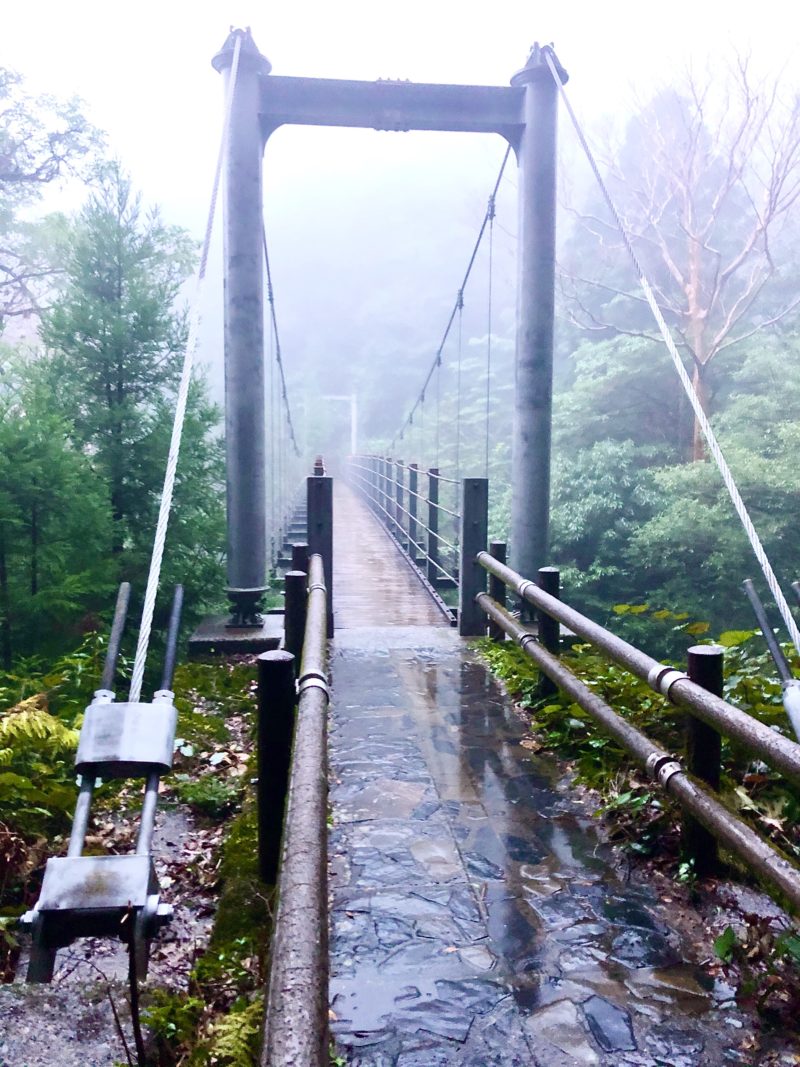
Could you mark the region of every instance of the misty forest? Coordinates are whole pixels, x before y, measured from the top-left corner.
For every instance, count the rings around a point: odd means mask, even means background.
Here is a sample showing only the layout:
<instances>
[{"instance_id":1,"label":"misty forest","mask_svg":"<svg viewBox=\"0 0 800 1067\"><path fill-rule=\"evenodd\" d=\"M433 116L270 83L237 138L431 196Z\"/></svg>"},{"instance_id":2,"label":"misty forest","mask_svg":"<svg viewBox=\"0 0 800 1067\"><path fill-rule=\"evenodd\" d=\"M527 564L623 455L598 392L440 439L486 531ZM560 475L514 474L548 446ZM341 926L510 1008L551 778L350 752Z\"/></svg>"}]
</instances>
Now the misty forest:
<instances>
[{"instance_id":1,"label":"misty forest","mask_svg":"<svg viewBox=\"0 0 800 1067\"><path fill-rule=\"evenodd\" d=\"M0 310L3 326L3 470L0 536L0 654L5 671L25 657L66 653L93 629L121 576L145 574L186 330L185 284L196 264L194 239L165 221L83 116L78 103L30 97L18 75L3 71ZM800 310L795 281L800 171L800 112L740 59L730 62L724 88L694 79L659 92L629 119L613 142L595 138L604 174L777 572L793 577L793 522L798 502L793 467L800 385L794 372ZM606 619L613 604L644 604L718 624L750 620L740 583L754 572L750 551L645 303L614 222L600 195L587 184L563 191L559 230L551 562L561 567L572 602ZM333 325L320 332L291 321L282 346L291 397L304 397L295 414L303 453L347 454L349 407L324 401L325 394L357 394L360 449L463 475L485 475L488 447L492 537L508 535L514 312L513 180L507 171L497 197L491 309L486 241L464 295L464 312L413 422L398 440L397 430L421 386L447 317L451 295L436 276L451 277L456 291L473 239L464 213L463 233L440 235L419 261L420 222L409 227L408 271L402 249L393 250L394 279L382 263L374 290L364 286L360 321L345 359L327 349L327 333L338 334L336 292L314 295L315 317ZM187 442L179 472L169 578L185 581L194 618L219 599L224 548L220 394L212 398L201 367L194 377ZM33 209L47 186L67 176L85 183L85 205L76 215L38 214ZM382 329L390 302L415 310L387 334ZM478 230L481 192L470 193ZM286 462L284 482L302 473ZM346 267L344 285L358 281Z\"/></svg>"},{"instance_id":2,"label":"misty forest","mask_svg":"<svg viewBox=\"0 0 800 1067\"><path fill-rule=\"evenodd\" d=\"M629 248L588 164L565 109L560 111L550 549L542 564L560 568L562 596L575 608L658 658L682 658L690 642L725 633L737 674L726 693L771 724L778 720L780 695L754 696L759 671L773 672L765 657L735 647L754 635L754 619L741 585L749 577L768 600L760 570L645 298L630 253L643 270L775 571L786 587L799 576L797 518L800 508L800 99L775 72L765 76L744 53L729 52L711 74L691 69L585 133L630 242ZM119 582L132 583L132 619L141 614L190 320L201 233L175 226L115 151L113 132L95 127L82 100L35 93L15 70L0 68L0 802L0 981L11 982L20 948L13 925L37 893L50 841L64 845L75 801L73 758L83 711L95 689ZM517 308L517 166L496 137L474 173L500 172L497 187L443 164L428 180L432 204L426 212L408 192L409 170L345 206L324 234L290 234L279 203L264 206L271 272L266 314L268 610L280 603L282 533L317 454L335 479L344 479L354 434L358 453L489 480L489 538L507 542L513 559L511 471ZM211 834L187 862L198 894L225 878L239 888L221 909L226 931L193 963L186 998L155 995L147 1009L161 1064L255 1063L267 950L251 931L272 921L272 899L256 892L247 854L257 831L243 782L252 772L251 734L237 692L256 689L251 667L235 662L221 670L184 662L174 791ZM184 630L226 607L226 484L221 297L209 299L189 394L160 589L185 586ZM552 748L619 819L620 835L635 852L677 833L678 815L661 807L615 746L589 739L584 715L552 690L534 750ZM730 778L744 816L786 853L800 857L797 793L735 750ZM592 652L583 664L594 684L670 745L678 728ZM529 665L495 649L484 653L518 703L530 709L540 696ZM790 987L773 1016L784 1025L800 1001L800 976L768 984L766 962L755 984L765 1001ZM390 250L373 248L358 215L383 201L396 238ZM107 814L88 840L99 852L108 845L128 796L103 785ZM153 638L160 650L169 611L165 595L157 603ZM439 227L436 204L457 201L456 225ZM124 641L119 672L129 674L135 645ZM684 861L679 880L692 892L698 872ZM751 803L742 789L756 774L761 799ZM463 280L479 230L483 233L465 285ZM299 454L287 439L287 409ZM785 960L800 962L800 939Z\"/></svg>"}]
</instances>

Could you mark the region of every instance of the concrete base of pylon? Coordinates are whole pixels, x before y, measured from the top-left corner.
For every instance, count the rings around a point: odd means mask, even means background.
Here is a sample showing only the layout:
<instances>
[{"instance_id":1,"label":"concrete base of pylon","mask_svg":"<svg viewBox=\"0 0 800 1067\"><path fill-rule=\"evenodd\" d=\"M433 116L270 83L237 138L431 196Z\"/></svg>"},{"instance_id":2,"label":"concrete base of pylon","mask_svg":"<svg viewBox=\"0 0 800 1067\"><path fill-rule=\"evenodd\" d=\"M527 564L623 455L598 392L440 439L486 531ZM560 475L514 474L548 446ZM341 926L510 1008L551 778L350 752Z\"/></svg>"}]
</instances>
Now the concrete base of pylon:
<instances>
[{"instance_id":1,"label":"concrete base of pylon","mask_svg":"<svg viewBox=\"0 0 800 1067\"><path fill-rule=\"evenodd\" d=\"M227 625L230 616L224 615L210 616L203 620L191 636L188 645L190 658L209 655L255 654L279 648L283 639L283 612L279 614L264 614L261 626L255 627L231 627Z\"/></svg>"}]
</instances>

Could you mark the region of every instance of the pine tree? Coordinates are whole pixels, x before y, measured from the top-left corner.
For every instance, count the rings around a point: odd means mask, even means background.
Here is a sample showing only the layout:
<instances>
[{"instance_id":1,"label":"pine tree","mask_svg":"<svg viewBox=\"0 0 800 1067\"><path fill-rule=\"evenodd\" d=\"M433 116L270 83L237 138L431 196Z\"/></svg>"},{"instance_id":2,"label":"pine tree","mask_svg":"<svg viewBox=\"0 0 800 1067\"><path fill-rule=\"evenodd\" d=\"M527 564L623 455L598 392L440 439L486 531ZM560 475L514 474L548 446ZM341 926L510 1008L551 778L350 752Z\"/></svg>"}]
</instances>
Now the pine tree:
<instances>
[{"instance_id":1,"label":"pine tree","mask_svg":"<svg viewBox=\"0 0 800 1067\"><path fill-rule=\"evenodd\" d=\"M42 336L48 349L47 364L55 401L72 423L74 440L90 454L108 489L113 521L108 551L117 561L118 576L143 586L153 536L186 337L186 314L179 306L181 288L194 262L193 245L184 230L166 225L156 210L145 211L118 163L106 166L70 234L62 293L43 319ZM219 415L207 399L203 381L196 375L190 397L163 585L173 577L187 583L187 601L199 605L214 584L222 588L223 490L224 478L220 445L213 431Z\"/></svg>"}]
</instances>

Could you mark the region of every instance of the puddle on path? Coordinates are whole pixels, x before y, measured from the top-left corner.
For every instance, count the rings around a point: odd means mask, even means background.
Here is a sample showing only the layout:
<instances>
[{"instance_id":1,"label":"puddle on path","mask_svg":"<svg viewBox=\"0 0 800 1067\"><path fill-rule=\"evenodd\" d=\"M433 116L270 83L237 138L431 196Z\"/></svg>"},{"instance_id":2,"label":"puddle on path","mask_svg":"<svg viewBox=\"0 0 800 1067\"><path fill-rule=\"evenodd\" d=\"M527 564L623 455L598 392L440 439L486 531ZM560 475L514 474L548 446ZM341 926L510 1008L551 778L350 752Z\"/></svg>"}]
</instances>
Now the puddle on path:
<instances>
[{"instance_id":1,"label":"puddle on path","mask_svg":"<svg viewBox=\"0 0 800 1067\"><path fill-rule=\"evenodd\" d=\"M687 962L679 939L657 917L647 890L625 884L593 825L557 779L555 767L518 745L527 730L475 654L442 631L418 627L381 648L377 634L351 630L334 642L331 746L332 862L331 995L334 1035L353 1067L522 1066L610 1065L688 1067L748 1063L737 1051L743 1022L725 987L712 986Z\"/></svg>"}]
</instances>

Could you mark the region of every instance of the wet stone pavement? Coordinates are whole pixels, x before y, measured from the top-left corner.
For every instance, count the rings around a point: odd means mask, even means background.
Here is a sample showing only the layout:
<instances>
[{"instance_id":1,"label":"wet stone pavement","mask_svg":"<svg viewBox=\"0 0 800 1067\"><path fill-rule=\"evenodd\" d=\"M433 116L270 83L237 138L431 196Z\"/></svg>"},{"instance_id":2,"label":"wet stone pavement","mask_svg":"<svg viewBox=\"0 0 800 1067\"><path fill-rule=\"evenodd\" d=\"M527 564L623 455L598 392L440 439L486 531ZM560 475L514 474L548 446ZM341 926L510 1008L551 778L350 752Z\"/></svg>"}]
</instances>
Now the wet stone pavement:
<instances>
[{"instance_id":1,"label":"wet stone pavement","mask_svg":"<svg viewBox=\"0 0 800 1067\"><path fill-rule=\"evenodd\" d=\"M338 1048L352 1067L489 1067L601 1065L693 1067L749 1063L737 1053L744 1023L725 986L709 986L700 972L687 963L679 939L661 922L648 891L626 883L612 850L600 841L592 820L559 777L557 767L519 745L528 729L471 647L430 613L430 602L372 516L344 487L336 486L334 538L337 631L331 654L333 698L330 737L331 1029ZM366 579L360 560L371 561ZM389 618L402 625L378 626Z\"/></svg>"},{"instance_id":2,"label":"wet stone pavement","mask_svg":"<svg viewBox=\"0 0 800 1067\"><path fill-rule=\"evenodd\" d=\"M685 963L678 939L656 918L648 892L625 883L611 851L599 841L592 822L556 778L554 768L519 745L527 729L476 655L447 629L342 630L334 643L332 662L334 704L331 734L331 1001L334 1039L354 1067L489 1067L493 1065L668 1065L679 1067L748 1062L736 1053L743 1024L726 988L707 987L700 972Z\"/></svg>"}]
</instances>

